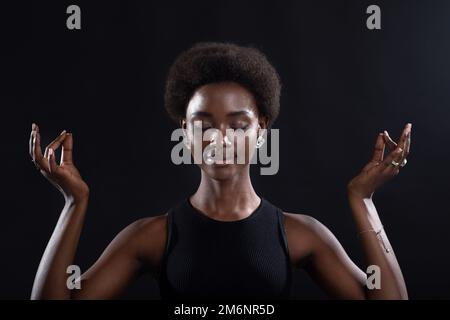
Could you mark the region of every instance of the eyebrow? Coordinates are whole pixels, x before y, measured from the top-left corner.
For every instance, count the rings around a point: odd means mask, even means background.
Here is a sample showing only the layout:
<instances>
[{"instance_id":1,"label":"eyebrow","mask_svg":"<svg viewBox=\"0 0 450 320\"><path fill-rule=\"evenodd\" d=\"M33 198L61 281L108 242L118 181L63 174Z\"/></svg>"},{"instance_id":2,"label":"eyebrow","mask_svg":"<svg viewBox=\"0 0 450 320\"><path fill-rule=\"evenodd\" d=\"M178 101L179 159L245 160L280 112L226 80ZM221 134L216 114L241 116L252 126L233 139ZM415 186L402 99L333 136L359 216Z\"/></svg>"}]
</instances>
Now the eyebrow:
<instances>
[{"instance_id":1,"label":"eyebrow","mask_svg":"<svg viewBox=\"0 0 450 320\"><path fill-rule=\"evenodd\" d=\"M252 112L246 111L248 110L245 110L241 111L231 112L227 114L228 117L232 117L244 115L248 115Z\"/></svg>"},{"instance_id":2,"label":"eyebrow","mask_svg":"<svg viewBox=\"0 0 450 320\"><path fill-rule=\"evenodd\" d=\"M249 111L245 110L241 111L239 111L231 112L227 114L227 117L234 117L244 115L249 115L250 113ZM197 111L192 113L192 116L199 116L208 117L212 117L212 114L208 112L201 111Z\"/></svg>"},{"instance_id":3,"label":"eyebrow","mask_svg":"<svg viewBox=\"0 0 450 320\"><path fill-rule=\"evenodd\" d=\"M202 111L195 111L197 112L193 112L192 115L193 116L199 116L208 117L212 117L212 115L210 113Z\"/></svg>"}]
</instances>

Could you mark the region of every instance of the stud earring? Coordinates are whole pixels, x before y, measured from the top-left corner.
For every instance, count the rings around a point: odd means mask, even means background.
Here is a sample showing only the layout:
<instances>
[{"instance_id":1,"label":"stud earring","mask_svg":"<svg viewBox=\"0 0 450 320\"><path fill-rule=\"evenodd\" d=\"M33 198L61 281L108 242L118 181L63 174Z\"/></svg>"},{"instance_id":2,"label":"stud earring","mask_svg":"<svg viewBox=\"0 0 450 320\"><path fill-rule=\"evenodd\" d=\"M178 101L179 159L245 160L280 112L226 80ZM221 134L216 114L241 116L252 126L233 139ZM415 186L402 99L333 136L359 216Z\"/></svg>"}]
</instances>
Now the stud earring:
<instances>
[{"instance_id":1,"label":"stud earring","mask_svg":"<svg viewBox=\"0 0 450 320\"><path fill-rule=\"evenodd\" d=\"M260 137L259 135L256 142L256 146L254 147L258 148L262 148L260 147L264 144L265 140L264 138L261 134Z\"/></svg>"},{"instance_id":2,"label":"stud earring","mask_svg":"<svg viewBox=\"0 0 450 320\"><path fill-rule=\"evenodd\" d=\"M183 130L183 142L187 149L190 150L191 148L190 142L185 132Z\"/></svg>"}]
</instances>

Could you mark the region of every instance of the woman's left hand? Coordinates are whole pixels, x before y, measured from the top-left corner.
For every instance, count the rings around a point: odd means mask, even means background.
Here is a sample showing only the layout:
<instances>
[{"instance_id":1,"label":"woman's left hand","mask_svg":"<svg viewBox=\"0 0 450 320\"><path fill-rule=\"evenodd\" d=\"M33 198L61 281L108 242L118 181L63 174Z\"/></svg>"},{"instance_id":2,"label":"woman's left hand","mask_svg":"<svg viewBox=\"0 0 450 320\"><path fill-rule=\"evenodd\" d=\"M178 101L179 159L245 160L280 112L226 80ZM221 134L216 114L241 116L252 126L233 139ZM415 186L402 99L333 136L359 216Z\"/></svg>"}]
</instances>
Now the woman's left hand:
<instances>
[{"instance_id":1,"label":"woman's left hand","mask_svg":"<svg viewBox=\"0 0 450 320\"><path fill-rule=\"evenodd\" d=\"M362 169L361 173L352 179L347 185L347 189L350 195L365 198L371 198L375 190L380 186L398 174L400 170L406 163L406 158L409 153L411 141L411 131L412 125L411 123L407 123L399 139L398 144L394 142L386 131L378 135L376 142L372 160ZM385 145L387 145L390 150L389 155L384 159L384 153Z\"/></svg>"}]
</instances>

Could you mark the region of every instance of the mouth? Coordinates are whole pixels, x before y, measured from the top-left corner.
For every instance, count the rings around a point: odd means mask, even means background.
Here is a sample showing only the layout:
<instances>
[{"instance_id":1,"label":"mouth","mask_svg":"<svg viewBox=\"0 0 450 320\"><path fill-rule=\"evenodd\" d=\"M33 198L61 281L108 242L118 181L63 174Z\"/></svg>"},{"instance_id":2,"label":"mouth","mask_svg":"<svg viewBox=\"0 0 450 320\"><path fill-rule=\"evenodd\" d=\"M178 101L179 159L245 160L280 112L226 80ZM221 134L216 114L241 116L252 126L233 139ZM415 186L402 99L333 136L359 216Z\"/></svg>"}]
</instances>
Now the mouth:
<instances>
[{"instance_id":1,"label":"mouth","mask_svg":"<svg viewBox=\"0 0 450 320\"><path fill-rule=\"evenodd\" d=\"M232 158L234 159L218 159L214 161L213 165L218 166L225 166L238 163L237 162L237 155L236 155Z\"/></svg>"}]
</instances>

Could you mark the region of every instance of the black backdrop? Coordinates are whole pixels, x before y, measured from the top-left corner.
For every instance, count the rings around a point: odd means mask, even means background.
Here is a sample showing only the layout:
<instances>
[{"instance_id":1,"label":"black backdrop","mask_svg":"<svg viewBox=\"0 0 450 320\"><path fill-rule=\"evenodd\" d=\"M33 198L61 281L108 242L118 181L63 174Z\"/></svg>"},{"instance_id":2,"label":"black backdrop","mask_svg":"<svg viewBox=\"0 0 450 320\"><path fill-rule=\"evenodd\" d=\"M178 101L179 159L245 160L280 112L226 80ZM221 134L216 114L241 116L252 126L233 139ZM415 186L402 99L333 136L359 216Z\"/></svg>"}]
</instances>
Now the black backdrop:
<instances>
[{"instance_id":1,"label":"black backdrop","mask_svg":"<svg viewBox=\"0 0 450 320\"><path fill-rule=\"evenodd\" d=\"M446 1L173 1L43 2L2 4L1 17L2 92L1 98L2 169L1 200L0 269L1 275L0 298L28 298L39 261L63 204L62 196L34 169L28 155L28 140L32 121L39 123L45 145L64 128L74 133L75 162L91 189L90 206L75 262L84 270L93 263L112 238L125 226L138 218L165 213L169 207L194 190L199 181L199 170L193 166L174 166L170 160L170 134L176 126L166 116L163 106L164 81L169 66L179 52L198 41L226 41L254 45L266 53L281 75L283 85L280 117L273 126L280 129L280 171L274 176L253 175L256 191L286 211L309 214L320 220L333 231L354 260L361 266L361 253L346 199L345 184L370 158L377 133L386 128L396 139L406 122L413 122L412 147L408 164L396 178L376 192L374 200L403 270L411 298L450 298L450 279L444 274L450 269L448 189L450 90L450 3ZM300 271L295 274L294 298L324 298L323 293ZM126 298L158 298L157 283L149 277L143 277L128 290ZM72 32L66 28L66 9L69 4L79 4L82 14L82 30ZM366 29L366 7L377 3L381 8L382 29L373 31Z\"/></svg>"}]
</instances>

